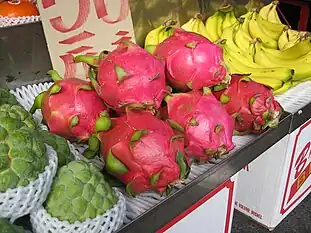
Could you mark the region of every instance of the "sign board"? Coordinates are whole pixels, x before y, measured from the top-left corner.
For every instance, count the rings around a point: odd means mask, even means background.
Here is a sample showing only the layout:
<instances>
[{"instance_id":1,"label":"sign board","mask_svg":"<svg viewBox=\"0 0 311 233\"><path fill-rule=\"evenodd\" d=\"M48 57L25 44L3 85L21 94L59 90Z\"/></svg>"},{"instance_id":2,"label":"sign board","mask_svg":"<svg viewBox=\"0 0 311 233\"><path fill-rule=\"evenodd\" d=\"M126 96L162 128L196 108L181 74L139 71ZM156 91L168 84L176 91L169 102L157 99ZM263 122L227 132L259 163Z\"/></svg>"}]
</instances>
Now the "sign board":
<instances>
[{"instance_id":1,"label":"sign board","mask_svg":"<svg viewBox=\"0 0 311 233\"><path fill-rule=\"evenodd\" d=\"M299 202L310 192L311 186L311 123L311 119L308 121L298 129L292 133L291 138L289 142L289 150L288 156L290 156L290 164L287 176L285 189L283 197L281 209L280 214L286 214L290 208Z\"/></svg>"},{"instance_id":2,"label":"sign board","mask_svg":"<svg viewBox=\"0 0 311 233\"><path fill-rule=\"evenodd\" d=\"M233 215L235 194L235 184L238 176L234 176L229 180L221 185L206 196L175 218L161 229L155 233L174 233L187 232L204 233L208 232L219 233L230 233Z\"/></svg>"},{"instance_id":3,"label":"sign board","mask_svg":"<svg viewBox=\"0 0 311 233\"><path fill-rule=\"evenodd\" d=\"M39 0L38 5L46 38L53 67L65 78L74 77L85 79L87 76L87 70L85 65L73 62L74 56L82 54L95 55L104 50L110 50L114 49L121 39L127 39L135 41L134 36L133 27L128 0Z\"/></svg>"},{"instance_id":4,"label":"sign board","mask_svg":"<svg viewBox=\"0 0 311 233\"><path fill-rule=\"evenodd\" d=\"M237 189L237 199L234 207L241 212L249 216L269 229L273 230L311 191L311 119L304 124L288 136L285 137L255 160L248 166L248 171L242 170L239 174L239 181Z\"/></svg>"}]
</instances>

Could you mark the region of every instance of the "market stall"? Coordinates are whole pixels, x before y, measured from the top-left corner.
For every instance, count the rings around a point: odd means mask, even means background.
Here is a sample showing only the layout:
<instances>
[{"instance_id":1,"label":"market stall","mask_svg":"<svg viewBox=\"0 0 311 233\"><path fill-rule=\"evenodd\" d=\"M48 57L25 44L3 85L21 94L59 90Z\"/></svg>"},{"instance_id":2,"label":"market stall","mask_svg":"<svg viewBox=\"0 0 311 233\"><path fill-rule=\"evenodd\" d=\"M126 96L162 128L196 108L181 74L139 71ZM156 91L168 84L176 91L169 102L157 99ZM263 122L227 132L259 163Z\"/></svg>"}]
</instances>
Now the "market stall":
<instances>
[{"instance_id":1,"label":"market stall","mask_svg":"<svg viewBox=\"0 0 311 233\"><path fill-rule=\"evenodd\" d=\"M103 222L102 228L107 232L178 232L200 224L202 228L216 233L220 232L229 233L231 229L231 224L237 186L238 175L250 169L252 160L258 161L262 157L266 158L265 153L271 155L268 151L281 144L278 148L287 148L289 138L291 133L309 119L311 114L307 105L311 100L308 94L310 89L310 82L303 82L290 89L293 78L294 72L285 65L277 68L283 72L277 72L281 80L280 84L272 81L272 76L262 76L266 72L270 72L272 68L260 62L250 69L243 67L243 60L237 59L232 63L232 52L224 55L226 66L236 73L252 73L249 77L236 77L232 79L254 83L258 89L269 96L269 103L272 97L272 90L280 94L275 97L285 110L280 117L277 108L271 107L270 111L275 111L276 116L268 115L263 121L267 123L271 116L271 122L261 130L254 126L253 131L257 133L231 137L234 148L228 147L229 153L220 153L210 157L207 161L191 164L191 170L186 179L173 185L170 195L160 195L155 192L148 190L132 197L126 188L118 183L116 191L119 198L119 206L115 203L115 213L121 213L123 207L124 216L115 214L110 223ZM69 66L63 66L64 59L64 53L73 57L91 44L79 44L79 48L73 48L68 52L69 47L61 47L69 42L68 35L55 35L49 22L60 11L69 8L55 8L51 11L45 10L56 4L46 2L45 6L39 3L39 7L43 21L43 28L40 22L0 29L0 67L1 87L8 87L23 107L28 111L32 112L36 122L41 122L42 116L40 112L31 111L36 96L55 85L45 73L52 68L60 70L60 76L67 78L73 74L71 64L65 62ZM204 34L206 30L200 14L195 14L201 7L201 14L208 5L201 0L196 4L186 3L188 17L176 16L182 23L175 28L180 26L187 32L194 32L203 36L214 42L221 40L220 44L227 52L229 44L225 42L232 38L228 32L225 38L218 34ZM5 217L13 219L23 217L16 221L33 231L40 232L40 224L57 229L55 218L50 219L45 217L44 213L33 210L29 212L31 216L32 228L29 222L29 216L18 215ZM143 42L148 31L141 32L137 16L122 24L121 28L129 30L118 35L125 37L134 37L132 23L133 19L136 39ZM227 23L229 29L233 24L244 25L236 17L230 18L224 14L232 15L234 7L226 5L219 10L209 12L210 18L221 11L223 23L226 17L230 19ZM77 159L85 158L86 145L82 145L72 141L67 144ZM242 199L237 199L236 205L247 206L242 203L251 195L247 190L242 190L244 195ZM83 79L86 66L79 66L75 71L75 75ZM254 46L269 46L272 42L268 39L254 42ZM188 21L191 16L192 20L203 24L204 29L197 29ZM98 156L90 160L103 169L102 158ZM161 42L145 43L145 47L148 52ZM106 45L111 51L116 47L114 36ZM293 80L306 80L305 73ZM84 30L93 29L92 34L97 26L85 26ZM151 184L158 181L159 176L152 176ZM140 9L133 2L130 10ZM92 49L101 49L99 44L94 43ZM248 177L249 181L256 185L253 177ZM63 26L58 26L60 31L66 32ZM248 11L253 16L259 12ZM251 37L261 37L254 32ZM258 96L252 99L247 100L253 103ZM206 24L215 24L207 19ZM120 32L118 25L114 25L115 29ZM309 40L304 33L303 40ZM230 87L221 91L228 90L225 94L230 91ZM219 133L219 126L214 129ZM251 215L257 214L255 209ZM206 222L205 217L212 220ZM90 71L96 66L91 65ZM54 93L60 92L54 88ZM254 195L253 202L257 200ZM63 227L69 227L67 223Z\"/></svg>"}]
</instances>

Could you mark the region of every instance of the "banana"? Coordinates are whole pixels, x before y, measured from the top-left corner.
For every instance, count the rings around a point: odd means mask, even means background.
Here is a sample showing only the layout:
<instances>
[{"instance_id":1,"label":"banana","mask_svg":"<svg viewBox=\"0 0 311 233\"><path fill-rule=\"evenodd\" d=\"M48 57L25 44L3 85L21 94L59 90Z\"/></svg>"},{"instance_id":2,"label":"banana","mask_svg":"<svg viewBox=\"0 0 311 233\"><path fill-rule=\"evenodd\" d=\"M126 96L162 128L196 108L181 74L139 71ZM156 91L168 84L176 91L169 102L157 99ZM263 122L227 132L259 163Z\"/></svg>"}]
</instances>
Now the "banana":
<instances>
[{"instance_id":1,"label":"banana","mask_svg":"<svg viewBox=\"0 0 311 233\"><path fill-rule=\"evenodd\" d=\"M258 14L257 21L258 25L259 25L265 34L266 34L273 39L277 41L279 38L285 26L285 25L280 24L276 24L271 22L264 19L259 15Z\"/></svg>"},{"instance_id":2,"label":"banana","mask_svg":"<svg viewBox=\"0 0 311 233\"><path fill-rule=\"evenodd\" d=\"M222 27L223 29L224 14L223 12L219 11L217 12L221 12L220 13L218 17L217 24L217 34L218 38L220 38L223 32L223 31Z\"/></svg>"},{"instance_id":3,"label":"banana","mask_svg":"<svg viewBox=\"0 0 311 233\"><path fill-rule=\"evenodd\" d=\"M219 11L223 12L224 16L224 18L222 26L222 32L228 27L229 27L236 22L237 19L236 18L234 13L234 9L232 5L228 4L227 5L223 5L219 10Z\"/></svg>"},{"instance_id":4,"label":"banana","mask_svg":"<svg viewBox=\"0 0 311 233\"><path fill-rule=\"evenodd\" d=\"M288 32L289 28L287 27L285 27L280 36L278 40L278 47L281 51L289 42L289 37Z\"/></svg>"},{"instance_id":5,"label":"banana","mask_svg":"<svg viewBox=\"0 0 311 233\"><path fill-rule=\"evenodd\" d=\"M282 23L278 15L277 10L278 1L273 1L272 4L273 5L271 9L268 14L268 21L272 22L273 23L282 24Z\"/></svg>"},{"instance_id":6,"label":"banana","mask_svg":"<svg viewBox=\"0 0 311 233\"><path fill-rule=\"evenodd\" d=\"M291 79L293 72L291 69L279 67L269 68L270 69L264 68L257 68L258 66L256 68L248 66L242 61L240 63L241 56L236 56L234 57L228 50L224 49L224 59L227 65L236 73L245 74L249 74L252 76L259 78L268 78L272 80L277 80L285 82ZM249 64L250 62L246 63Z\"/></svg>"},{"instance_id":7,"label":"banana","mask_svg":"<svg viewBox=\"0 0 311 233\"><path fill-rule=\"evenodd\" d=\"M231 17L230 16L231 24L231 25L235 24L237 22L237 18L236 18L234 10L233 9L230 13Z\"/></svg>"},{"instance_id":8,"label":"banana","mask_svg":"<svg viewBox=\"0 0 311 233\"><path fill-rule=\"evenodd\" d=\"M249 37L251 38L249 31L249 25L250 19L252 15L252 12L247 12L247 13L241 16L240 18L243 22L242 27L243 30L248 36Z\"/></svg>"},{"instance_id":9,"label":"banana","mask_svg":"<svg viewBox=\"0 0 311 233\"><path fill-rule=\"evenodd\" d=\"M290 89L292 86L292 81L287 81L289 82L285 82L282 87L278 89L274 89L273 93L274 95L278 95L283 93Z\"/></svg>"},{"instance_id":10,"label":"banana","mask_svg":"<svg viewBox=\"0 0 311 233\"><path fill-rule=\"evenodd\" d=\"M221 37L221 39L225 40L225 42L224 43L220 43L221 47L224 44L232 51L240 53L241 52L242 52L240 48L236 45L233 38L235 35L237 27L239 24L237 21L236 23L229 27L225 29Z\"/></svg>"},{"instance_id":11,"label":"banana","mask_svg":"<svg viewBox=\"0 0 311 233\"><path fill-rule=\"evenodd\" d=\"M190 19L190 20L181 26L181 28L185 30L186 31L192 31L194 24L195 19L193 18Z\"/></svg>"},{"instance_id":12,"label":"banana","mask_svg":"<svg viewBox=\"0 0 311 233\"><path fill-rule=\"evenodd\" d=\"M166 28L164 24L163 24L158 27L154 29L148 33L145 39L145 49L148 46L152 45L152 46L156 45L160 43L159 40L160 42L160 35Z\"/></svg>"},{"instance_id":13,"label":"banana","mask_svg":"<svg viewBox=\"0 0 311 233\"><path fill-rule=\"evenodd\" d=\"M232 50L230 46L230 44L226 43L229 41L225 41L222 45L223 49L225 50L229 57L230 57L240 63L245 65L246 67L255 68L262 68L261 66L253 62L252 58L250 59L248 55L248 54L241 50L237 51ZM243 71L244 73L244 70L240 70Z\"/></svg>"},{"instance_id":14,"label":"banana","mask_svg":"<svg viewBox=\"0 0 311 233\"><path fill-rule=\"evenodd\" d=\"M202 20L202 15L200 14L196 14L196 15L183 25L182 24L181 28L187 31L196 33L201 35L211 40L211 38L209 34L207 32L204 24Z\"/></svg>"},{"instance_id":15,"label":"banana","mask_svg":"<svg viewBox=\"0 0 311 233\"><path fill-rule=\"evenodd\" d=\"M218 11L215 12L215 13L206 20L206 25L205 23L206 30L209 36L211 41L213 42L217 41L220 37L218 35L218 21L221 20L220 16L222 13Z\"/></svg>"},{"instance_id":16,"label":"banana","mask_svg":"<svg viewBox=\"0 0 311 233\"><path fill-rule=\"evenodd\" d=\"M295 62L295 60L299 59L304 56L311 52L311 38L307 38L309 39L302 40L298 43L290 48L286 50L277 50L266 48L262 46L262 49L267 53L278 59L285 60L290 60L290 62Z\"/></svg>"},{"instance_id":17,"label":"banana","mask_svg":"<svg viewBox=\"0 0 311 233\"><path fill-rule=\"evenodd\" d=\"M275 67L282 67L290 69L294 69L294 74L292 78L293 81L296 81L304 79L308 77L311 77L311 64L309 63L303 63L295 64L291 63L289 64L280 59L276 59L262 49L260 43L256 43L255 45L256 50L254 58L256 63L263 66L268 68Z\"/></svg>"},{"instance_id":18,"label":"banana","mask_svg":"<svg viewBox=\"0 0 311 233\"><path fill-rule=\"evenodd\" d=\"M269 48L276 49L278 48L278 44L276 40L272 39L270 36L265 33L259 25L257 19L259 15L257 12L253 12L252 16L249 23L249 31L252 38L260 38L265 46Z\"/></svg>"},{"instance_id":19,"label":"banana","mask_svg":"<svg viewBox=\"0 0 311 233\"><path fill-rule=\"evenodd\" d=\"M168 20L168 21L158 27L154 29L148 33L145 39L145 44L144 48L150 53L152 54L155 48L158 44L162 42L170 36L172 35L173 31L173 26L177 24L178 23L174 20Z\"/></svg>"},{"instance_id":20,"label":"banana","mask_svg":"<svg viewBox=\"0 0 311 233\"><path fill-rule=\"evenodd\" d=\"M268 86L274 90L280 89L283 85L283 82L280 80L275 79L271 78L258 77L254 76L251 75L250 78L251 79L256 82L262 84L266 86Z\"/></svg>"},{"instance_id":21,"label":"banana","mask_svg":"<svg viewBox=\"0 0 311 233\"><path fill-rule=\"evenodd\" d=\"M265 6L260 9L259 14L263 19L268 20L268 15L269 13L272 9L274 5L273 6L273 2L271 2L271 3Z\"/></svg>"},{"instance_id":22,"label":"banana","mask_svg":"<svg viewBox=\"0 0 311 233\"><path fill-rule=\"evenodd\" d=\"M243 24L239 25L236 32L234 37L234 41L236 44L242 51L247 52L249 48L250 41L252 41L252 39L243 29Z\"/></svg>"}]
</instances>

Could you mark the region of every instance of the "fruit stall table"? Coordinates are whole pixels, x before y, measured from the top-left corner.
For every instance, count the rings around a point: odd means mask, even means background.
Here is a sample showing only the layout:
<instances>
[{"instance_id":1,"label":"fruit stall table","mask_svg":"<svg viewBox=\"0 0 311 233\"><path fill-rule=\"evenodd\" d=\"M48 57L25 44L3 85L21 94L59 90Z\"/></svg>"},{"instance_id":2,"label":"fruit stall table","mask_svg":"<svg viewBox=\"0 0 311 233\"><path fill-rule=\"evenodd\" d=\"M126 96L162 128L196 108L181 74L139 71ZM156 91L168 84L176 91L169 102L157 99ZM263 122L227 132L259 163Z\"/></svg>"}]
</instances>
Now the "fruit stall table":
<instances>
[{"instance_id":1,"label":"fruit stall table","mask_svg":"<svg viewBox=\"0 0 311 233\"><path fill-rule=\"evenodd\" d=\"M129 232L155 232L167 224L177 216L187 210L193 205L206 196L237 173L261 154L289 133L292 122L292 115L285 112L277 128L268 130L259 136L252 135L241 138L235 137L234 140L236 147L229 155L202 166L200 170L193 169L195 174L190 175L191 178L187 184L179 186L168 198L154 198L152 204L144 207L144 211L138 213L134 216L129 217L126 225L118 231L122 233ZM42 28L41 23L32 24L2 29L0 31L0 57L5 58L10 57L10 59L2 59L0 63L0 75L2 83L1 86L6 86L12 89L25 85L49 81L49 78L44 75L51 67L51 65ZM17 38L23 38L23 43L15 39ZM306 116L311 116L311 112L305 112ZM28 217L21 219L22 222L27 220Z\"/></svg>"},{"instance_id":2,"label":"fruit stall table","mask_svg":"<svg viewBox=\"0 0 311 233\"><path fill-rule=\"evenodd\" d=\"M238 72L250 73L252 79L269 86L275 91L287 89L286 93L276 96L276 98L285 109L277 128L269 129L262 134L241 136L234 136L233 141L235 148L228 154L211 159L208 163L201 165L192 164L190 176L184 182L175 185L170 196L161 196L153 192L142 193L133 198L126 194L124 188L120 189L126 200L127 210L123 226L115 232L155 232L159 233L166 232L174 233L192 230L194 226L200 226L202 230L196 229L196 232L230 233L236 189L238 194L235 204L238 209L255 218L263 219L266 221L259 221L271 229L293 209L300 200L310 192L310 181L309 154L310 144L308 134L311 112L311 89L310 82L303 82L287 91L292 84L293 72L286 64L285 72L278 73L279 77L274 69L267 74L267 67L271 67L273 59L269 63L270 55L265 59L255 59L259 66L246 59L244 67L243 60L238 59L226 43L232 41L231 46L235 44L232 31L228 34L223 32L225 36L222 46L227 49L224 59L231 65L230 69L238 67ZM6 87L12 90L25 105L28 111L33 102L32 98L48 88L51 84L46 72L52 68L61 69L62 74L83 78L85 70L81 64L79 71L75 69L77 64L70 61L64 65L59 58L64 54L68 55L70 60L78 51L95 46L96 36L81 47L68 50L68 46L63 47L60 42L64 44L69 43L68 34L61 35L60 31L67 31L63 29L55 30L50 27L49 21L54 17L53 12L64 16L70 14L64 10L69 7L58 8L52 7L56 3L52 1L44 7L51 9L50 13L41 8L41 16L43 21L14 27L0 29L0 87ZM184 26L188 30L196 32L206 37L213 36L213 41L220 39L220 34L214 30L209 36L203 22L199 22L200 27L194 27L192 22L202 21L197 13L192 20L188 21ZM265 55L264 51L265 47L261 47L263 42L271 46L270 41L274 47L282 47L268 36L257 31L251 33L254 39L252 45L258 46L258 54ZM115 35L130 38L134 33L132 20L130 16L120 28L114 24ZM283 196L275 192L273 188L279 188L273 182L279 181L278 175L288 173L286 189ZM255 208L250 208L245 202L259 203L260 199L269 200L263 206L268 214L274 214L276 209L276 216L264 215ZM100 42L98 47L93 49L99 50L108 45L115 45L115 37L109 38L114 41L107 40L103 42L101 37L95 31ZM30 230L29 217L25 216L16 221ZM251 82L249 78L244 77L234 82L234 75L232 75L231 87L237 84L243 87L240 81ZM232 96L229 91L223 94L227 99L219 101L226 106ZM270 111L261 114L264 121L269 124ZM215 28L215 21L211 16L207 28ZM283 198L282 208L283 212L279 217L279 207L280 197ZM252 108L255 96L245 103ZM152 175L150 180L151 186L154 177L159 177L161 171ZM231 14L225 6L217 14L222 10L227 10L226 14L232 16L232 6L230 6ZM284 171L290 163L288 158L292 158L290 172ZM262 88L271 95L270 91L262 85L252 83ZM261 189L266 198L256 197L262 193L255 191ZM258 130L258 126L254 120L254 126L251 130ZM82 150L81 143L73 150ZM251 22L260 29L252 16ZM258 18L258 12L248 12ZM189 46L181 46L195 49L194 43ZM290 29L283 30L282 34L286 35ZM145 35L136 40L139 44ZM304 69L298 69L305 77ZM213 132L217 131L221 125L217 125ZM234 115L241 110L228 114L228 120L230 114ZM219 223L223 226L212 228ZM296 143L300 153L296 153ZM292 169L292 164L296 165L296 170ZM242 40L241 47L247 43ZM277 198L276 204L271 196ZM239 29L240 33L242 28L239 21ZM276 20L276 13L271 16ZM240 46L235 47L240 53ZM204 79L209 79L204 72ZM74 71L68 75L67 70ZM86 25L83 30L90 29ZM268 106L268 98L264 101ZM260 179L268 179L269 183ZM264 40L257 40L263 36ZM260 79L264 73L264 80ZM192 80L188 83L192 87ZM211 201L219 198L215 203ZM231 30L236 27L227 27ZM153 40L150 45L154 47ZM222 15L223 25L225 21ZM276 36L270 31L270 35ZM232 65L229 61L235 61ZM246 174L253 174L253 176L245 175ZM124 31L119 31L121 27ZM140 30L135 29L135 33ZM215 100L219 106L221 104ZM224 24L220 29L223 30ZM293 162L296 157L297 161ZM288 55L292 58L292 54ZM300 144L296 142L300 140ZM241 181L237 181L242 177Z\"/></svg>"}]
</instances>

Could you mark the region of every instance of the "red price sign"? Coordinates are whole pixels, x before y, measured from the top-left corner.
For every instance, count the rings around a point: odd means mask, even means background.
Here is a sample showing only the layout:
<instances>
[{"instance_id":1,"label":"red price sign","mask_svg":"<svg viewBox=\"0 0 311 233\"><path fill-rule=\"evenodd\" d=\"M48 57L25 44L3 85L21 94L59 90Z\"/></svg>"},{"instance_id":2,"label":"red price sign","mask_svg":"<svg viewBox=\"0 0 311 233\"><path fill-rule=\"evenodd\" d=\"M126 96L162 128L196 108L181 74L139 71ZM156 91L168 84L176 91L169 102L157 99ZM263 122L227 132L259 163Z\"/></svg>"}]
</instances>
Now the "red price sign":
<instances>
[{"instance_id":1,"label":"red price sign","mask_svg":"<svg viewBox=\"0 0 311 233\"><path fill-rule=\"evenodd\" d=\"M64 1L58 0L42 0L39 4L40 12L54 69L63 70L63 75L65 78L74 77L85 78L87 75L87 66L79 64L73 62L73 58L78 54L82 54L95 55L105 49L110 49L124 39L132 40L133 29L130 15L129 0L68 0Z\"/></svg>"}]
</instances>

